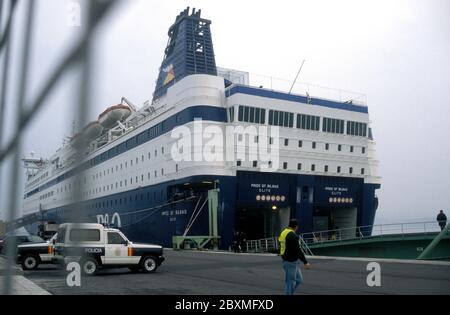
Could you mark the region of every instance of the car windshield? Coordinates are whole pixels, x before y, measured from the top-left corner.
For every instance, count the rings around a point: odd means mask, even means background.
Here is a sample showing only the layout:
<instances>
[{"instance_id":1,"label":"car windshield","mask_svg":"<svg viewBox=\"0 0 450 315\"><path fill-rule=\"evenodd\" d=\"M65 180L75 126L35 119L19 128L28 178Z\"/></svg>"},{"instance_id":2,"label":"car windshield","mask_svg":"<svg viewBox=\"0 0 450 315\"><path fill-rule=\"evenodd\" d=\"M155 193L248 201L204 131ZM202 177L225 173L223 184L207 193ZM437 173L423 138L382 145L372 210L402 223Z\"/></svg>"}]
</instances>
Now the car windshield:
<instances>
[{"instance_id":1,"label":"car windshield","mask_svg":"<svg viewBox=\"0 0 450 315\"><path fill-rule=\"evenodd\" d=\"M44 242L44 241L41 237L32 235L31 234L28 238L28 241L31 242Z\"/></svg>"}]
</instances>

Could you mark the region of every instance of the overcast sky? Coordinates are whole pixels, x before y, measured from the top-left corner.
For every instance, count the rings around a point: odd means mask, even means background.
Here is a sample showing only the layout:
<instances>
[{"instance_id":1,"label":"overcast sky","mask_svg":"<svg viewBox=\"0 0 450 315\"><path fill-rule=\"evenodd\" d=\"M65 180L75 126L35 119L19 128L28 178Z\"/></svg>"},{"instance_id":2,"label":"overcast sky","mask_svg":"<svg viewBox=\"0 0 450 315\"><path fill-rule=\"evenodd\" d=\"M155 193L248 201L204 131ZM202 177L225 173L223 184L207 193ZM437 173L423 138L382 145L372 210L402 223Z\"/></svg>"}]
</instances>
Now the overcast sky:
<instances>
[{"instance_id":1,"label":"overcast sky","mask_svg":"<svg viewBox=\"0 0 450 315\"><path fill-rule=\"evenodd\" d=\"M212 31L217 65L281 78L294 79L302 59L307 60L299 80L318 85L366 93L375 136L383 186L379 192L380 204L377 216L378 222L434 218L438 209L450 210L450 23L448 16L450 1L445 0L329 1L255 1L173 0L169 1L129 0L119 5L103 24L96 38L93 96L90 105L90 119L95 119L106 107L119 103L122 95L139 105L151 98L167 39L167 31L178 13L188 6L202 9L202 16L212 20ZM82 29L66 26L68 1L54 0L39 0L31 65L29 99L36 95L50 72L78 37ZM45 108L26 131L24 153L35 151L37 156L49 157L61 146L63 136L71 134L73 109L76 103L77 71L71 71L58 85L46 103ZM14 89L18 71L17 60L20 41L15 41L14 46L10 87ZM3 135L4 140L12 133L11 112L15 99L14 94L9 95L7 116L9 122ZM5 187L10 180L4 164L2 171L0 208L5 209ZM24 14L20 5L15 26L15 32L20 32Z\"/></svg>"}]
</instances>

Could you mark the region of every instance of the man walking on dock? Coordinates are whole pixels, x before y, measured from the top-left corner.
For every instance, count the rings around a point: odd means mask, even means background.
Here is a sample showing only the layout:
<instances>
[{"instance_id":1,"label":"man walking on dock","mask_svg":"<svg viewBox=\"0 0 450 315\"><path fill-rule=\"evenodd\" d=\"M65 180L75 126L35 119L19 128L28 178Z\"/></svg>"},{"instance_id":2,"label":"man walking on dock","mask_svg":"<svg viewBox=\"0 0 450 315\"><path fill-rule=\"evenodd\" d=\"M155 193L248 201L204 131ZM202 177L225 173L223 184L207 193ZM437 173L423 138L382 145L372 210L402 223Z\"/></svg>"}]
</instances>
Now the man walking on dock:
<instances>
[{"instance_id":1,"label":"man walking on dock","mask_svg":"<svg viewBox=\"0 0 450 315\"><path fill-rule=\"evenodd\" d=\"M441 229L441 231L444 229L447 223L447 218L443 211L444 210L440 210L440 212L437 217L437 220L439 225Z\"/></svg>"},{"instance_id":2,"label":"man walking on dock","mask_svg":"<svg viewBox=\"0 0 450 315\"><path fill-rule=\"evenodd\" d=\"M299 259L303 262L306 268L309 269L310 265L307 261L299 245L299 237L296 233L298 226L298 220L292 219L289 223L289 225L281 234L279 238L280 246L280 255L283 260L283 268L285 272L285 291L286 295L293 295L298 286L302 283L303 279L299 264Z\"/></svg>"}]
</instances>

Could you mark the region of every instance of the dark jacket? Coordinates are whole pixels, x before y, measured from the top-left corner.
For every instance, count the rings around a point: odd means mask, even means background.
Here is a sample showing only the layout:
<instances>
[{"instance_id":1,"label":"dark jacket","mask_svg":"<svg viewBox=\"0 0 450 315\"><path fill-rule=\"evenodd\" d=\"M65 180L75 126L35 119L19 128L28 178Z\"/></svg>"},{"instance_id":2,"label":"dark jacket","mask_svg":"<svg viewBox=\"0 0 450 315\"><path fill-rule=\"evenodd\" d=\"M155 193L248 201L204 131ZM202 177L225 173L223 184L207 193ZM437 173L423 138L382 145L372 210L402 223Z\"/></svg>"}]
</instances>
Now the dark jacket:
<instances>
[{"instance_id":1,"label":"dark jacket","mask_svg":"<svg viewBox=\"0 0 450 315\"><path fill-rule=\"evenodd\" d=\"M282 257L283 260L290 262L294 262L300 259L304 264L308 263L301 249L300 250L299 240L299 236L295 233L289 233L286 237L286 247L284 255Z\"/></svg>"},{"instance_id":2,"label":"dark jacket","mask_svg":"<svg viewBox=\"0 0 450 315\"><path fill-rule=\"evenodd\" d=\"M443 213L439 213L437 217L437 221L439 221L439 223L445 223L447 222L447 218L445 214Z\"/></svg>"}]
</instances>

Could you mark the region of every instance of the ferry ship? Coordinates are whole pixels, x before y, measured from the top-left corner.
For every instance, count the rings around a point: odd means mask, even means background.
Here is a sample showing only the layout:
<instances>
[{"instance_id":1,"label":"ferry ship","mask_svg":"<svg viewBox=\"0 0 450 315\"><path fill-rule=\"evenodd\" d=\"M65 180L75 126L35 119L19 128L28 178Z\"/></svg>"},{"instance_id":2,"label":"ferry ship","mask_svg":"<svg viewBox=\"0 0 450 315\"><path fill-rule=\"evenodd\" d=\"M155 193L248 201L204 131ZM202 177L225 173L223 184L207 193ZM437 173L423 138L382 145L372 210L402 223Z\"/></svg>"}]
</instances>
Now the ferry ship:
<instances>
[{"instance_id":1,"label":"ferry ship","mask_svg":"<svg viewBox=\"0 0 450 315\"><path fill-rule=\"evenodd\" d=\"M177 16L169 31L169 39L152 99L138 109L125 98L117 105L110 107L48 159L25 158L27 180L23 200L23 217L38 216L40 221L26 227L32 233L45 224L77 221L106 223L119 227L134 241L153 242L168 246L172 245L173 236L210 235L211 204L207 202L211 191L217 192L215 218L221 249L230 248L235 232L244 232L248 240L277 236L291 218L298 218L301 233L373 225L378 203L376 192L380 187L374 141L367 105L355 100L341 101L269 89L261 86L250 86L248 72L221 69L216 66L210 25L211 21L201 17L201 11L186 9ZM199 121L204 129L225 131L227 127L269 127L278 129L276 139L268 135L236 135L236 144L227 144L224 150L231 150L234 155L249 149L250 137L254 143L278 144L277 166L272 165L273 161L241 159L206 160L201 152L207 140L194 130ZM174 159L173 154L178 146L174 131L184 126L204 142L193 145L193 154L200 152L201 159Z\"/></svg>"}]
</instances>

